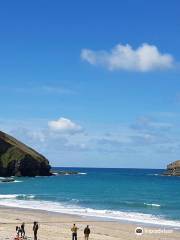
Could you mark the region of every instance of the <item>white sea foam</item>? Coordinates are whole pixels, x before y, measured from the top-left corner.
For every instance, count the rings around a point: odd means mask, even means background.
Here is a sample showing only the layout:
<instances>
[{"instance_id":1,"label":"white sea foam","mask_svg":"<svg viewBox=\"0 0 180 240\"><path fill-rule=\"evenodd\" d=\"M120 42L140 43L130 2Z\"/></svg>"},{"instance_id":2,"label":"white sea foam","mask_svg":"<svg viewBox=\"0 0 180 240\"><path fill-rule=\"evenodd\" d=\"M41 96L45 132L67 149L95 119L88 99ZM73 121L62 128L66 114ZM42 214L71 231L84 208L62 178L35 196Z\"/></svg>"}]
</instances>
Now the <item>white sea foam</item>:
<instances>
[{"instance_id":1,"label":"white sea foam","mask_svg":"<svg viewBox=\"0 0 180 240\"><path fill-rule=\"evenodd\" d=\"M6 194L2 195L1 193L0 198L0 203L1 205L1 201L7 199L31 199L35 198L35 196L30 194L31 195L25 194Z\"/></svg>"},{"instance_id":2,"label":"white sea foam","mask_svg":"<svg viewBox=\"0 0 180 240\"><path fill-rule=\"evenodd\" d=\"M71 199L71 202L78 203L80 201L77 199Z\"/></svg>"},{"instance_id":3,"label":"white sea foam","mask_svg":"<svg viewBox=\"0 0 180 240\"><path fill-rule=\"evenodd\" d=\"M81 172L79 172L78 175L87 175L87 173ZM66 173L63 175L73 175L70 173Z\"/></svg>"},{"instance_id":4,"label":"white sea foam","mask_svg":"<svg viewBox=\"0 0 180 240\"><path fill-rule=\"evenodd\" d=\"M161 205L160 204L150 203L144 203L144 205L154 207L161 207Z\"/></svg>"},{"instance_id":5,"label":"white sea foam","mask_svg":"<svg viewBox=\"0 0 180 240\"><path fill-rule=\"evenodd\" d=\"M87 175L87 173L81 172L76 173L79 175ZM62 175L57 172L54 172L53 175L55 176L57 176ZM73 174L66 172L68 173L66 173L63 175L70 176L68 175L73 175Z\"/></svg>"},{"instance_id":6,"label":"white sea foam","mask_svg":"<svg viewBox=\"0 0 180 240\"><path fill-rule=\"evenodd\" d=\"M15 194L6 194L4 195L0 195L0 199L13 199L17 197L19 195Z\"/></svg>"},{"instance_id":7,"label":"white sea foam","mask_svg":"<svg viewBox=\"0 0 180 240\"><path fill-rule=\"evenodd\" d=\"M19 195L13 194L15 195L0 195L0 205L6 206L9 207L16 207L20 208L33 209L49 211L59 213L79 215L84 216L95 217L113 220L119 220L135 222L147 224L153 224L157 225L166 226L176 227L180 228L180 221L176 221L168 220L150 214L146 214L135 212L128 212L108 210L98 210L90 208L85 208L78 206L75 204L69 205L56 202L46 201L33 200L31 199L35 197L33 195Z\"/></svg>"},{"instance_id":8,"label":"white sea foam","mask_svg":"<svg viewBox=\"0 0 180 240\"><path fill-rule=\"evenodd\" d=\"M149 176L160 176L160 174L146 174Z\"/></svg>"}]
</instances>

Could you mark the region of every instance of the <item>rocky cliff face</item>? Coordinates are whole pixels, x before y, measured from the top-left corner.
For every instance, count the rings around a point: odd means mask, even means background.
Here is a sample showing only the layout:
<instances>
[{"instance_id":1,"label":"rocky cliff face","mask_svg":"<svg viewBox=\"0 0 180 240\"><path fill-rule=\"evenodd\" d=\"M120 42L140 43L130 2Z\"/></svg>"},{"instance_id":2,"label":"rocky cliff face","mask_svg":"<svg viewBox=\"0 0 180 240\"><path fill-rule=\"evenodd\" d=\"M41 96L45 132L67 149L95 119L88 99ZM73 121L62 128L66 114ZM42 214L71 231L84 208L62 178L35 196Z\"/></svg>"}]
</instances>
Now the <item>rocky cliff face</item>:
<instances>
[{"instance_id":1,"label":"rocky cliff face","mask_svg":"<svg viewBox=\"0 0 180 240\"><path fill-rule=\"evenodd\" d=\"M6 177L11 176L47 176L51 175L50 171L51 167L50 168L49 162L46 158L31 148L9 135L5 133L0 131L0 176Z\"/></svg>"},{"instance_id":2,"label":"rocky cliff face","mask_svg":"<svg viewBox=\"0 0 180 240\"><path fill-rule=\"evenodd\" d=\"M173 162L168 165L167 164L167 168L164 174L164 175L175 176L180 176L180 160L176 160L178 161Z\"/></svg>"}]
</instances>

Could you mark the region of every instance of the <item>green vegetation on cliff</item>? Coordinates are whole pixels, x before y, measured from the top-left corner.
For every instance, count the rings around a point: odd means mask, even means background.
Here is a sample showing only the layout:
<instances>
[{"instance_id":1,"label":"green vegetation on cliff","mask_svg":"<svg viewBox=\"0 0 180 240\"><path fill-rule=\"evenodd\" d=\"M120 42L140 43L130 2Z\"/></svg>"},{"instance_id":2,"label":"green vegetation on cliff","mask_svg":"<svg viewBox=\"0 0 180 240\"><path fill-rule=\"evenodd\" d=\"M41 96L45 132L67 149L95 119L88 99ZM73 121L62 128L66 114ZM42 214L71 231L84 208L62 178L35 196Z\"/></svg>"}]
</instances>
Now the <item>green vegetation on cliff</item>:
<instances>
[{"instance_id":1,"label":"green vegetation on cliff","mask_svg":"<svg viewBox=\"0 0 180 240\"><path fill-rule=\"evenodd\" d=\"M0 131L0 176L38 176L36 175L43 176L47 176L51 174L50 172L51 166L50 168L49 162L46 158L31 148L19 141L13 137L5 133Z\"/></svg>"}]
</instances>

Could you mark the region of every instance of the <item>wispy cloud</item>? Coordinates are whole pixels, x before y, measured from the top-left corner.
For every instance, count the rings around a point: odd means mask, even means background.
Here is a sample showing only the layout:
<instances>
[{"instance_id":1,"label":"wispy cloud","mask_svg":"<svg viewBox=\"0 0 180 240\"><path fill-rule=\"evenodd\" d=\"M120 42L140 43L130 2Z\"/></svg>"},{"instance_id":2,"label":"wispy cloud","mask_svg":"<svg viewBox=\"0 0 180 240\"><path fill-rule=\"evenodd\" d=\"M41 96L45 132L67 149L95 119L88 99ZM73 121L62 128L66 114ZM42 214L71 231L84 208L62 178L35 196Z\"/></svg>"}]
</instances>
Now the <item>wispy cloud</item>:
<instances>
[{"instance_id":1,"label":"wispy cloud","mask_svg":"<svg viewBox=\"0 0 180 240\"><path fill-rule=\"evenodd\" d=\"M55 94L73 94L76 92L74 91L71 89L70 89L63 87L59 86L55 86L45 85L46 86L42 86L41 89L43 92L49 94L47 93L52 94L50 93Z\"/></svg>"},{"instance_id":2,"label":"wispy cloud","mask_svg":"<svg viewBox=\"0 0 180 240\"><path fill-rule=\"evenodd\" d=\"M125 45L119 44L115 46L112 50L108 51L104 50L100 51L96 51L89 49L82 49L81 54L81 58L85 61L92 65L99 65L105 67L110 70L122 70L133 71L146 72L156 70L170 69L175 65L175 61L172 55L165 53L161 53L158 48L154 45L146 44L148 43L144 43L137 48L138 49L133 49L131 45L127 44Z\"/></svg>"},{"instance_id":3,"label":"wispy cloud","mask_svg":"<svg viewBox=\"0 0 180 240\"><path fill-rule=\"evenodd\" d=\"M172 123L156 121L149 117L144 116L139 118L134 122L136 123L131 124L131 128L132 128L139 131L146 132L146 133L149 132L162 132L170 130L173 128L173 124Z\"/></svg>"},{"instance_id":4,"label":"wispy cloud","mask_svg":"<svg viewBox=\"0 0 180 240\"><path fill-rule=\"evenodd\" d=\"M10 91L14 93L23 94L40 94L49 95L53 94L60 95L69 95L77 93L73 90L62 86L56 85L46 85L38 86L26 85L24 86L14 86L16 87L11 86L7 87L3 86L0 86L0 89L3 91Z\"/></svg>"}]
</instances>

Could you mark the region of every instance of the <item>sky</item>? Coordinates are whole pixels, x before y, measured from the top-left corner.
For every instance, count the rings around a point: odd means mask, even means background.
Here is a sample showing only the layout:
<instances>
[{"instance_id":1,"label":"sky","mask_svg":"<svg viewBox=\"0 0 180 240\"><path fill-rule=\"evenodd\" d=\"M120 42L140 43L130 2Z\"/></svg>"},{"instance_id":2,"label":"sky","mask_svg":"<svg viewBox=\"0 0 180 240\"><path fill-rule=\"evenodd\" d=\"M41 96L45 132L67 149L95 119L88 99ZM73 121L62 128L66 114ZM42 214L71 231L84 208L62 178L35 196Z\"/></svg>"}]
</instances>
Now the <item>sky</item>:
<instances>
[{"instance_id":1,"label":"sky","mask_svg":"<svg viewBox=\"0 0 180 240\"><path fill-rule=\"evenodd\" d=\"M103 1L63 0L35 0L28 1L18 0L9 0L0 2L0 110L0 130L10 134L37 150L48 158L52 166L89 167L165 168L168 163L180 158L180 30L180 18L179 14L180 4L179 0L110 0Z\"/></svg>"}]
</instances>

